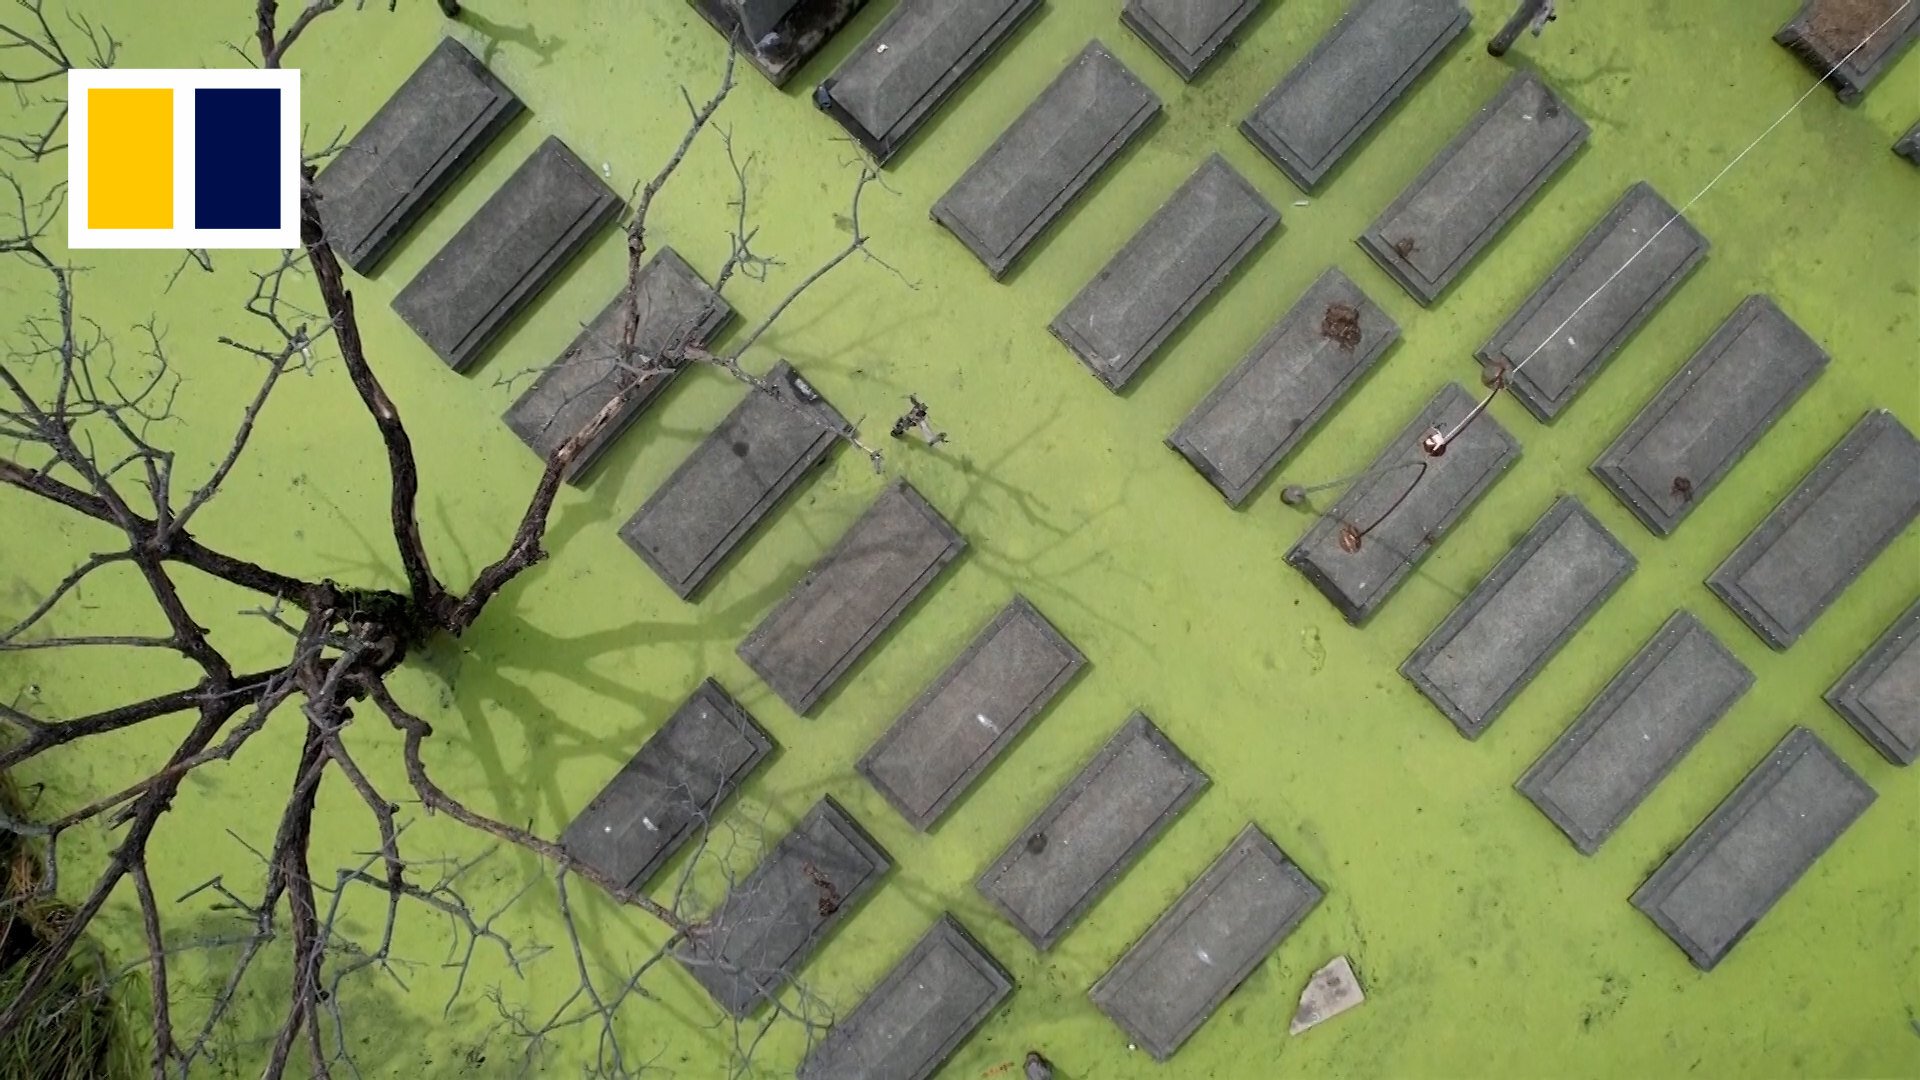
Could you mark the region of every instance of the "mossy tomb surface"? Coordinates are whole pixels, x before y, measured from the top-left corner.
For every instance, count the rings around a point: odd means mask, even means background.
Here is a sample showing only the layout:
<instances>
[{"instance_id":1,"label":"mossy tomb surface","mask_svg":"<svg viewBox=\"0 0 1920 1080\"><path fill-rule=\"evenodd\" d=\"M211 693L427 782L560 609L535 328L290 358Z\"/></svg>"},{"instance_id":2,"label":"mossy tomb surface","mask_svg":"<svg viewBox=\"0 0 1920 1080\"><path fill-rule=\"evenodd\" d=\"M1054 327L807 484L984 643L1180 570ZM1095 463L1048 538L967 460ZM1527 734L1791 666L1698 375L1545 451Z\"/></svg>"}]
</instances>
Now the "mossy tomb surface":
<instances>
[{"instance_id":1,"label":"mossy tomb surface","mask_svg":"<svg viewBox=\"0 0 1920 1080\"><path fill-rule=\"evenodd\" d=\"M1474 0L1475 27L1308 199L1240 136L1235 125L1338 18L1338 0L1270 2L1191 86L1118 22L1118 3L1058 0L1045 6L924 128L861 207L880 264L853 263L810 292L747 358L757 371L791 359L969 539L970 549L814 713L799 719L748 672L733 648L887 482L843 447L689 606L622 545L615 530L740 398L741 388L710 369L679 378L554 512L549 561L511 588L466 638L423 654L394 685L437 729L430 762L443 785L496 815L554 836L703 678L717 676L781 747L728 812L777 836L830 793L893 855L895 870L804 969L809 987L845 1011L948 909L1013 973L1019 987L941 1074L971 1079L1041 1047L1067 1077L1334 1075L1920 1075L1920 774L1888 765L1819 698L1920 591L1920 529L1910 528L1788 653L1773 653L1704 588L1708 573L1869 407L1920 429L1920 173L1889 151L1920 102L1920 59L1911 53L1855 108L1819 89L1687 214L1713 245L1709 258L1551 427L1504 398L1491 407L1526 452L1363 630L1350 627L1281 557L1312 521L1278 492L1359 469L1444 382L1478 383L1473 352L1635 180L1680 206L1808 89L1808 69L1769 38L1798 0L1578 3L1500 62L1481 49L1507 5ZM617 232L604 233L468 375L448 371L387 303L546 135L560 135L619 191L652 174L684 130L680 86L703 98L724 61L719 38L680 0L475 1L459 25L412 0L391 14L377 1L321 19L297 47L309 147L361 124L446 31L473 48L529 109L356 292L369 352L408 422L424 471L423 527L443 578L460 584L502 549L539 466L499 417L525 384L505 377L547 363L613 295L625 257ZM1808 725L1877 790L1880 798L1711 975L1701 974L1626 898L1792 725ZM1668 539L1654 538L1586 468L1744 296L1768 293L1834 357L1830 368ZM1755 674L1757 684L1591 858L1580 856L1512 783L1678 606L1694 612ZM1639 568L1478 741L1467 742L1395 669L1560 493L1575 493L1636 556ZM378 440L335 361L284 384L228 491L195 524L208 541L299 574L396 584ZM1156 1066L1087 1001L1087 988L1250 820L1267 832L1328 896L1167 1066ZM1136 708L1149 713L1213 784L1060 943L1041 956L973 890L978 873ZM1405 337L1238 513L1162 439L1330 264L1343 270L1400 324ZM1517 68L1536 69L1592 127L1591 141L1430 311L1412 302L1352 241ZM1017 590L1089 656L1089 668L927 835L914 832L853 769L865 749ZM444 921L416 912L395 944L405 982L365 975L343 997L348 1042L365 1076L511 1075L520 1047L495 1006L543 1019L577 983L549 883L508 905L495 928L531 952L518 974L484 942L455 1001ZM1167 103L1163 119L1114 163L1001 284L926 214L935 200L1094 36ZM1096 383L1045 326L1205 156L1217 150L1283 213L1284 224L1118 396ZM783 94L746 67L720 118L748 167L755 248L783 265L727 291L748 327L846 237L855 151L807 94L895 4L875 0ZM226 252L165 288L177 254L118 252L89 256L77 302L130 349L136 324L156 315L185 380L168 439L203 476L256 384L249 360L214 343L244 330L249 257ZM172 899L211 877L254 882L292 771L298 720L290 711L229 766L203 771L177 800L154 866L156 893ZM231 66L253 27L248 3L78 5L124 40L124 67ZM170 687L181 673L161 659L96 652L0 658L0 693L73 715ZM651 974L624 1030L678 1076L723 1075L733 1036L696 984L670 963ZM104 535L19 494L0 492L0 615L22 613ZM727 254L734 182L720 140L707 134L654 208L651 237L710 275ZM67 800L121 786L183 730L171 720L34 765L24 778ZM268 954L220 1048L220 1068L255 1073L284 995L285 962ZM578 887L572 893L588 956L608 971L657 947L661 930ZM1334 953L1349 954L1368 992L1367 1006L1297 1038L1284 1033L1302 985ZM197 582L191 591L238 666L272 663L284 641L234 594ZM375 843L365 812L342 785L324 793L313 865L326 873ZM64 632L148 625L141 592L102 583L55 625ZM476 910L506 906L538 867L500 852L459 879ZM215 948L173 960L185 1013L204 1008L233 956ZM472 857L488 845L436 819L408 830L416 856ZM952 440L934 450L884 437L911 392ZM367 720L359 759L396 798L406 791L393 741ZM537 1072L573 1076L595 1050L588 1027L556 1033ZM227 926L203 893L169 909L182 940ZM40 288L10 265L0 273L9 334ZM758 1051L761 1074L788 1074L803 1048L785 1029ZM139 948L130 892L101 924L118 949Z\"/></svg>"}]
</instances>

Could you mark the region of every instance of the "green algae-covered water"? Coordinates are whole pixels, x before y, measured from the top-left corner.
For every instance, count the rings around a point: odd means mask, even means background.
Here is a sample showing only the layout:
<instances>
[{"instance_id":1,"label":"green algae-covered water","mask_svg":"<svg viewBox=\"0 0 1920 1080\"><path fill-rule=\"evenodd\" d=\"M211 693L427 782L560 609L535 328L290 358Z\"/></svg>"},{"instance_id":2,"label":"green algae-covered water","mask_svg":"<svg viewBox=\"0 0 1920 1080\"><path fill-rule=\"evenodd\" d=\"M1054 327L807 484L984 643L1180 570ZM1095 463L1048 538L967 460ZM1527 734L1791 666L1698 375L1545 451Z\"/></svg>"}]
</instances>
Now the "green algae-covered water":
<instances>
[{"instance_id":1,"label":"green algae-covered water","mask_svg":"<svg viewBox=\"0 0 1920 1080\"><path fill-rule=\"evenodd\" d=\"M1572 0L1546 35L1496 62L1481 49L1505 5L1475 0L1476 27L1308 200L1240 137L1234 125L1339 16L1339 0L1267 3L1232 51L1188 87L1117 22L1118 0L1054 0L935 116L866 201L862 219L891 267L853 263L807 296L747 358L756 370L788 357L872 438L918 393L952 441L934 451L888 442L887 474L907 477L968 536L971 549L808 720L796 717L737 660L733 647L886 482L845 449L759 532L696 606L679 602L618 540L614 531L740 396L739 386L705 369L679 380L554 514L550 561L510 589L466 638L423 657L395 686L437 729L430 761L442 784L485 811L554 836L702 677L717 676L768 727L781 749L728 812L776 837L825 792L840 800L894 856L895 870L804 969L823 1001L849 1009L942 910L952 910L1015 975L1019 988L941 1073L980 1078L1038 1046L1070 1077L1920 1075L1920 774L1887 765L1819 697L1920 590L1920 530L1909 529L1788 653L1772 653L1700 583L1868 407L1920 429L1920 173L1887 150L1920 110L1920 59L1910 54L1855 108L1819 90L1688 214L1714 244L1710 258L1553 426L1494 402L1525 454L1363 631L1348 626L1281 558L1309 523L1277 490L1358 469L1446 381L1477 385L1472 352L1632 181L1646 179L1679 205L1807 89L1810 71L1770 40L1795 0ZM443 578L462 583L503 547L538 465L501 423L513 373L547 362L616 289L625 253L613 232L595 243L470 375L451 374L388 310L388 301L547 134L559 135L622 190L652 173L684 129L678 86L704 96L723 63L718 39L681 0L479 0L454 29L530 107L357 293L369 352L409 423L424 469L423 524ZM485 941L462 978L444 921L416 911L395 944L397 978L367 973L341 995L348 1043L364 1076L514 1076L524 1047L507 1018L539 1024L578 982L552 891L533 862L497 852L454 883L517 949L519 971ZM1626 897L1793 724L1810 726L1877 790L1879 799L1714 972L1702 975ZM1830 368L1669 539L1652 537L1587 473L1587 465L1742 298L1768 293L1834 357ZM1592 858L1581 857L1511 784L1676 606L1693 611L1755 672L1757 684ZM1478 742L1465 741L1395 668L1560 492L1576 494L1637 556L1639 569ZM1086 989L1250 820L1328 890L1324 901L1168 1065L1157 1066L1087 1001ZM1053 950L1040 956L976 895L976 876L1134 708L1143 709L1212 777L1212 786ZM274 401L255 449L195 530L210 542L296 573L396 586L378 442L336 363ZM1405 339L1239 513L1160 440L1329 264L1350 275L1402 325ZM1590 143L1431 311L1415 305L1351 241L1516 69L1535 67L1593 127ZM1166 102L1160 121L998 285L926 214L933 201L1092 36L1102 40ZM929 835L913 833L852 768L871 741L1016 590L1088 654L1091 667ZM1046 323L1189 172L1216 149L1282 210L1285 225L1122 393L1108 394L1045 330ZM720 120L749 162L756 249L785 265L728 293L749 324L844 239L854 152L806 93L894 4L876 0L783 95L746 69ZM213 341L243 331L248 259L232 254L164 289L176 256L116 253L91 257L78 303L117 336L155 312L186 379L170 438L201 476L255 385L247 363ZM163 828L155 891L175 898L212 877L254 883L292 772L298 717L289 711L229 766L196 774ZM432 5L374 3L321 20L298 47L309 146L358 128L446 29ZM80 3L124 40L123 66L228 66L252 27L248 4ZM649 974L622 1030L670 1076L725 1076L735 1036L691 980L668 965ZM164 688L179 672L144 655L0 660L0 693L73 715ZM0 615L19 615L102 535L17 495L0 491ZM710 274L727 253L732 177L718 139L704 136L654 211L652 236ZM172 721L34 767L56 801L117 788L183 730ZM607 986L659 944L661 930L574 887L586 957ZM256 1073L284 995L285 961L267 960L249 983L213 1074ZM1285 1027L1307 975L1337 952L1351 956L1370 998L1362 1009L1296 1038ZM238 666L276 662L276 631L231 613L253 600L196 582L193 596ZM345 787L325 793L313 865L323 873L376 844L366 815ZM233 955L217 947L180 953L176 1016L204 1011ZM97 587L57 625L65 633L153 618L130 594ZM487 845L405 805L415 857L472 858ZM554 1032L531 1073L576 1076L595 1050L590 1026ZM393 741L367 721L358 758L385 791L406 792ZM169 909L181 944L228 928L203 892ZM789 1026L758 1050L756 1075L788 1074L802 1046ZM116 948L138 948L138 916L126 894L102 923ZM9 314L41 302L11 267L0 275ZM372 933L380 910L363 898L351 924Z\"/></svg>"}]
</instances>

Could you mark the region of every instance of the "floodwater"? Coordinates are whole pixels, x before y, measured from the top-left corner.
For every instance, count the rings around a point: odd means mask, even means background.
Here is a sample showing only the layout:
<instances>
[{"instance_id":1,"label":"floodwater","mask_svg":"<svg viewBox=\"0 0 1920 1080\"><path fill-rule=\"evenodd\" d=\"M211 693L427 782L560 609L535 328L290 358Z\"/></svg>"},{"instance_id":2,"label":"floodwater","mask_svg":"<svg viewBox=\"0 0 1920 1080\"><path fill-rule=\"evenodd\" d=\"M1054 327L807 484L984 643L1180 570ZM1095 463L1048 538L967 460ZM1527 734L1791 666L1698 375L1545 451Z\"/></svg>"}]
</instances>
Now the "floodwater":
<instances>
[{"instance_id":1,"label":"floodwater","mask_svg":"<svg viewBox=\"0 0 1920 1080\"><path fill-rule=\"evenodd\" d=\"M746 547L696 606L681 603L619 542L614 531L741 394L713 370L683 377L554 514L549 561L510 590L472 633L413 664L396 687L437 728L430 762L443 785L497 816L554 835L702 677L715 675L763 721L782 749L729 811L733 826L774 836L830 792L893 854L896 869L804 969L807 988L848 1009L944 909L953 911L1015 975L1019 988L941 1074L982 1078L1038 1046L1070 1077L1918 1075L1920 1061L1920 781L1876 756L1818 697L1920 590L1920 530L1910 529L1787 654L1772 653L1702 586L1703 578L1868 407L1920 429L1920 173L1887 149L1915 118L1920 58L1911 54L1856 108L1819 89L1690 212L1713 254L1555 425L1541 426L1508 399L1492 407L1526 452L1365 629L1349 628L1281 557L1310 522L1278 490L1356 470L1446 381L1477 387L1472 351L1634 180L1683 203L1808 88L1811 72L1769 39L1796 0L1584 0L1500 62L1481 48L1507 10L1476 0L1474 30L1309 200L1252 150L1235 124L1337 18L1340 0L1268 3L1230 54L1188 87L1117 22L1113 0L1054 0L931 121L860 208L878 263L852 263L807 294L747 358L756 369L791 358L970 539L971 549L809 720L795 717L734 657L734 646L885 483L845 448ZM388 301L546 134L558 134L622 190L654 171L682 132L681 86L704 98L721 68L716 37L681 0L478 1L456 31L531 107L357 294L369 351L409 424L424 467L423 525L443 578L460 583L503 548L537 464L500 422L513 373L547 362L616 288L624 252L612 233L595 243L472 374L453 375L389 312ZM501 852L453 883L517 950L519 973L486 941L463 974L444 919L414 910L395 941L395 978L366 972L342 991L347 1043L364 1076L509 1076L523 1047L503 1015L539 1024L578 983L551 884L514 898L538 868ZM1793 724L1808 725L1879 791L1877 802L1712 974L1697 973L1627 896ZM1587 473L1587 465L1745 295L1770 293L1834 358L1825 374L1667 540L1649 534ZM1756 685L1593 858L1581 857L1511 784L1676 606L1695 612L1756 673ZM1638 557L1639 569L1481 739L1466 742L1395 668L1560 492L1576 494ZM1250 820L1327 889L1322 903L1166 1067L1155 1065L1087 1002L1086 989ZM1135 707L1146 711L1212 777L1212 786L1052 951L1039 956L974 893L971 882ZM1327 265L1343 268L1403 326L1405 339L1239 513L1160 440ZM207 542L304 574L395 584L376 438L337 365L324 365L270 406L256 447L196 529ZM1593 127L1590 143L1431 311L1416 306L1351 241L1515 69L1537 69ZM928 206L1087 41L1097 36L1166 101L1165 115L1001 284L927 217ZM929 835L914 834L852 769L857 757L1014 591L1028 597L1090 657L1090 668ZM1217 149L1283 211L1285 225L1120 396L1105 391L1045 330L1046 323L1205 155ZM845 238L854 151L805 95L893 4L879 0L783 95L748 70L719 118L747 169L754 250L781 264L728 294L749 325ZM187 472L205 470L254 385L248 359L213 342L246 333L247 260L234 254L164 290L172 255L95 256L79 303L117 337L155 312L186 380L172 438ZM291 713L175 803L155 891L175 898L217 874L237 888L256 879L291 772L298 721ZM310 147L357 127L443 32L431 3L373 3L321 19L298 48ZM227 66L251 31L250 4L84 4L123 38L126 66ZM668 966L650 974L621 1031L676 1076L722 1076L734 1037L689 978ZM655 207L650 236L710 274L727 255L735 186L721 142L706 134ZM100 536L15 495L0 494L0 613L22 610ZM150 658L97 655L0 667L0 694L36 685L49 708L79 712L165 687L180 672ZM33 771L61 800L114 787L179 731L163 724ZM661 931L573 889L585 953L605 987L659 944ZM1350 955L1370 998L1362 1008L1295 1038L1285 1027L1309 974L1338 952ZM266 961L218 1046L234 1075L254 1072L284 992L285 961ZM271 662L283 642L231 592L195 582L193 595L240 666ZM313 865L323 878L374 845L369 819L345 785L327 791ZM233 953L215 946L176 957L177 1015L202 1014ZM356 726L360 761L413 820L393 743L370 716ZM415 857L471 858L488 846L435 819L408 829ZM591 1025L554 1032L535 1073L571 1077L595 1051ZM934 451L884 438L912 392L952 440ZM151 617L128 594L96 589L62 630ZM231 927L203 893L170 908L182 946ZM757 1051L761 1074L789 1074L801 1042L783 1025ZM130 895L107 916L113 945L139 941ZM0 278L9 312L35 301L11 267ZM359 895L349 921L371 942L381 912Z\"/></svg>"}]
</instances>

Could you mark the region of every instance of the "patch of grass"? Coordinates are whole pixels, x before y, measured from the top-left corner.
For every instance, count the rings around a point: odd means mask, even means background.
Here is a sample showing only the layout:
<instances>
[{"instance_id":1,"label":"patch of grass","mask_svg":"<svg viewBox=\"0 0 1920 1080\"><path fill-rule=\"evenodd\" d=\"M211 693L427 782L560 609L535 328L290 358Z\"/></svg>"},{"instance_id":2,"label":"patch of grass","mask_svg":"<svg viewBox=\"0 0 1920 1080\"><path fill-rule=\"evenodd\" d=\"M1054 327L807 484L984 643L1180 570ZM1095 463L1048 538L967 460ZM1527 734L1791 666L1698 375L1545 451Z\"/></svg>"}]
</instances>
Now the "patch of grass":
<instances>
[{"instance_id":1,"label":"patch of grass","mask_svg":"<svg viewBox=\"0 0 1920 1080\"><path fill-rule=\"evenodd\" d=\"M131 1076L129 1044L111 998L112 982L103 955L90 943L83 942L57 970L54 980L31 1015L0 1034L0 1076L12 1080L118 1080ZM15 834L0 832L0 955L0 1010L12 1005L47 945L73 917L70 907L43 892L44 866L34 845ZM0 803L12 817L22 813L20 796L11 779L0 774Z\"/></svg>"}]
</instances>

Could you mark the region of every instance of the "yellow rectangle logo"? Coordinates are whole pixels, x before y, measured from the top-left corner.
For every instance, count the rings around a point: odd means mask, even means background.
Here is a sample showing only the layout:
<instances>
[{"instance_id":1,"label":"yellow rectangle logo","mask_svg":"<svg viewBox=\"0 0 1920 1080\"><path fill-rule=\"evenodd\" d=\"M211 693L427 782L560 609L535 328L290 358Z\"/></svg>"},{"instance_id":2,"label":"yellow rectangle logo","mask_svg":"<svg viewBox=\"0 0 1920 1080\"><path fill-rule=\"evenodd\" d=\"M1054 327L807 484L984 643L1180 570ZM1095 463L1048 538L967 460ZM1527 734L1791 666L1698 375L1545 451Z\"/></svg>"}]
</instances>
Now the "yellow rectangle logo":
<instances>
[{"instance_id":1,"label":"yellow rectangle logo","mask_svg":"<svg viewBox=\"0 0 1920 1080\"><path fill-rule=\"evenodd\" d=\"M116 88L96 87L88 89L87 169L88 201L86 212L87 227L94 229L170 229L174 223L174 90L167 88Z\"/></svg>"}]
</instances>

